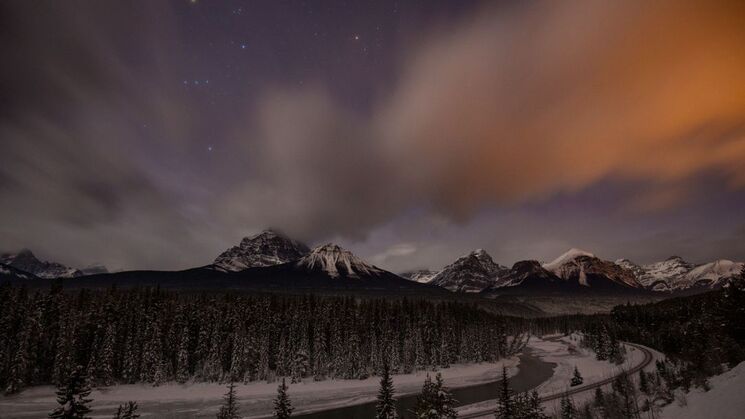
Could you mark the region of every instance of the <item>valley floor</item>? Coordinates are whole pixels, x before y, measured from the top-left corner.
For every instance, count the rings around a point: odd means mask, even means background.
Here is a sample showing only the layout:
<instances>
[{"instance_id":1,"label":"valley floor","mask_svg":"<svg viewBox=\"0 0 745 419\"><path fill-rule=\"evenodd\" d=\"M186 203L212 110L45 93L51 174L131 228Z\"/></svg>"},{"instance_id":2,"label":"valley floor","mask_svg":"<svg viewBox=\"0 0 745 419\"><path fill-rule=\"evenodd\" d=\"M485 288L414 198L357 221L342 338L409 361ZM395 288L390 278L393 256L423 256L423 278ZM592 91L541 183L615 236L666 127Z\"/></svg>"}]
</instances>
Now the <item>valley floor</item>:
<instances>
[{"instance_id":1,"label":"valley floor","mask_svg":"<svg viewBox=\"0 0 745 419\"><path fill-rule=\"evenodd\" d=\"M93 413L92 417L109 418L119 404L131 400L137 400L143 418L214 417L221 403L226 386L220 384L200 383L180 384L169 383L156 387L145 385L120 385L96 389L91 393ZM579 347L579 337L572 336L531 337L528 344L530 356L553 365L553 374L536 388L542 396L567 390L575 365L583 375L585 385L616 375L623 368L629 368L640 363L644 356L639 350L627 346L627 361L623 366L618 366L606 361L597 361L593 352ZM304 383L289 384L289 394L297 413L325 410L373 401L377 393L379 382L377 376L363 380L332 380L317 382L308 379ZM54 388L50 386L40 386L27 389L18 395L0 397L0 417L5 418L32 418L45 417L55 406ZM519 357L512 357L497 363L457 365L441 370L447 386L454 388L497 381L501 376L502 364L506 365L511 376L518 373ZM277 383L252 383L236 386L241 414L245 417L266 417L271 414L273 400L276 394ZM427 372L418 373L394 376L394 382L398 396L418 393ZM495 402L491 400L460 407L459 412L466 417L475 412L493 409ZM591 395L592 391L573 397L578 402ZM546 402L547 412L552 412L554 407L551 402Z\"/></svg>"},{"instance_id":2,"label":"valley floor","mask_svg":"<svg viewBox=\"0 0 745 419\"><path fill-rule=\"evenodd\" d=\"M142 417L159 418L214 417L218 410L226 389L224 385L212 383L190 383L184 384L168 383L155 387L148 385L120 385L95 389L91 392L93 417L110 418L119 404L131 400L137 400ZM374 400L378 390L379 378L373 377L363 380L331 380L315 382L310 379L302 383L290 384L288 393L297 413L305 411L325 410ZM27 389L16 395L0 397L0 418L34 418L45 417L56 405L54 393L55 388L51 386L40 386ZM456 365L440 371L449 387L457 387L473 385L497 380L501 375L503 365L507 366L510 376L517 372L518 357L512 357L495 363ZM236 389L243 417L265 417L271 414L273 400L276 395L277 383L262 383L237 384ZM398 395L419 393L427 372L421 371L413 374L394 375L394 383Z\"/></svg>"}]
</instances>

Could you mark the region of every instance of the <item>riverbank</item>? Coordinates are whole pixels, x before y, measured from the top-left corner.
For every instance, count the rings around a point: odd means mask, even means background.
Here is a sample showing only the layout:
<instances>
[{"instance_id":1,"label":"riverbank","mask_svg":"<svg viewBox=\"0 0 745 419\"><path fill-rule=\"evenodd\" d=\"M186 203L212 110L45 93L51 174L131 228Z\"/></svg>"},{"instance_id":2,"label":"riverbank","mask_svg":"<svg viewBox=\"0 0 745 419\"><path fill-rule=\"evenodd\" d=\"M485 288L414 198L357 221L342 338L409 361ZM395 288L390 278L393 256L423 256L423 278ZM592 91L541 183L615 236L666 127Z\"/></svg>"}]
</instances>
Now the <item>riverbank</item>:
<instances>
[{"instance_id":1,"label":"riverbank","mask_svg":"<svg viewBox=\"0 0 745 419\"><path fill-rule=\"evenodd\" d=\"M143 417L159 419L214 417L220 406L225 389L224 385L213 383L167 383L156 387L141 384L119 385L94 389L91 394L93 418L107 418L111 416L119 404L131 400L136 400L140 406L139 411ZM309 378L301 383L289 384L289 394L297 413L324 410L368 402L374 400L379 386L379 377L372 377L364 380L329 380L316 382ZM56 405L53 386L37 386L25 390L19 394L0 397L0 410L3 418L32 418L45 417ZM501 375L503 365L507 367L510 375L517 374L518 357L514 356L495 363L456 365L440 370L448 386L452 388L477 385L498 380ZM262 383L237 384L236 389L243 417L265 417L270 414L278 383ZM394 383L398 396L418 393L426 376L425 370L411 374L393 375Z\"/></svg>"}]
</instances>

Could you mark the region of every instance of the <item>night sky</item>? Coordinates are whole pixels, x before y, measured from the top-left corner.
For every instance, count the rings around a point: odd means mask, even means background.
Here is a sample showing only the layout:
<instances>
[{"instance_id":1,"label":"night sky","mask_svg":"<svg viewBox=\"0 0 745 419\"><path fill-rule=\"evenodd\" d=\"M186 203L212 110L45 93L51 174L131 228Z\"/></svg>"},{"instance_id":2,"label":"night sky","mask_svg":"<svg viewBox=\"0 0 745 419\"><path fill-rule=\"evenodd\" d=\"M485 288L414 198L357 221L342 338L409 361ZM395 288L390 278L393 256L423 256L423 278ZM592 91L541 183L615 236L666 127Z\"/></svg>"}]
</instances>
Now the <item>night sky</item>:
<instances>
[{"instance_id":1,"label":"night sky","mask_svg":"<svg viewBox=\"0 0 745 419\"><path fill-rule=\"evenodd\" d=\"M173 269L203 265L244 236L271 226L312 245L333 240L386 269L438 268L474 248L486 248L498 263L509 265L521 259L549 260L571 247L583 248L607 259L626 257L643 264L677 254L695 263L721 258L745 260L745 2L451 1L43 1L0 1L0 252L31 248L39 257L80 267L99 262L114 270L140 268Z\"/></svg>"}]
</instances>

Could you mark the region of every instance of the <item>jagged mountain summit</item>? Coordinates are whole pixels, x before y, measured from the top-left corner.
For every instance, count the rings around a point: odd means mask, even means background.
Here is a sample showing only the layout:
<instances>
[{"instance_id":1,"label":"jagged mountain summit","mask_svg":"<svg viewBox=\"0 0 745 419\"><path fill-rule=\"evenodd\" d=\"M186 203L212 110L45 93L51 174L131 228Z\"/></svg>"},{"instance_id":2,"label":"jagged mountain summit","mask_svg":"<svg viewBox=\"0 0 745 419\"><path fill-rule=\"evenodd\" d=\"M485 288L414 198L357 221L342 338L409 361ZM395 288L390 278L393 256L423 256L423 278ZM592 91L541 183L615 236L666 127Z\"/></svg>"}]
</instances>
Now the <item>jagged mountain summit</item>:
<instances>
[{"instance_id":1,"label":"jagged mountain summit","mask_svg":"<svg viewBox=\"0 0 745 419\"><path fill-rule=\"evenodd\" d=\"M432 277L428 283L456 292L479 292L495 283L501 275L509 271L509 268L505 267L494 262L490 255L484 249L478 249L459 258Z\"/></svg>"},{"instance_id":2,"label":"jagged mountain summit","mask_svg":"<svg viewBox=\"0 0 745 419\"><path fill-rule=\"evenodd\" d=\"M322 272L333 278L341 277L352 278L357 278L381 275L384 271L374 266L357 257L351 252L342 248L337 245L329 243L315 248L308 254L294 263L297 268L306 270L310 272Z\"/></svg>"},{"instance_id":3,"label":"jagged mountain summit","mask_svg":"<svg viewBox=\"0 0 745 419\"><path fill-rule=\"evenodd\" d=\"M24 249L17 253L7 253L0 256L0 263L30 274L39 278L49 279L60 278L69 278L82 276L85 274L77 269L69 267L59 263L54 262L40 261L29 249Z\"/></svg>"},{"instance_id":4,"label":"jagged mountain summit","mask_svg":"<svg viewBox=\"0 0 745 419\"><path fill-rule=\"evenodd\" d=\"M216 258L212 266L216 269L226 272L234 272L256 267L263 267L276 265L298 260L309 253L309 248L304 244L291 239L284 235L272 230L266 230L258 234L243 239L240 244L225 251Z\"/></svg>"}]
</instances>

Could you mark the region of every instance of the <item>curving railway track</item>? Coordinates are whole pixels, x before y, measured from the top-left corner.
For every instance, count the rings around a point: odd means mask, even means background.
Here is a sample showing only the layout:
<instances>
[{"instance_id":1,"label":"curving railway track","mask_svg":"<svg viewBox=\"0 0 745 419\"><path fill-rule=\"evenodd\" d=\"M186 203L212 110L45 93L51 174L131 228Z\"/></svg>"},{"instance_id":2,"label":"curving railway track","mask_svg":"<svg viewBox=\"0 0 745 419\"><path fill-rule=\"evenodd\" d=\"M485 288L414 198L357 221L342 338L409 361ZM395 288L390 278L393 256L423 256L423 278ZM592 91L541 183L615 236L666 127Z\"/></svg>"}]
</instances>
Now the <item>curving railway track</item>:
<instances>
[{"instance_id":1,"label":"curving railway track","mask_svg":"<svg viewBox=\"0 0 745 419\"><path fill-rule=\"evenodd\" d=\"M559 399L565 395L575 395L587 391L593 390L611 383L622 373L614 376L595 382L573 388L570 390L541 397L541 402L546 402ZM653 355L648 349L642 346L624 341L626 345L634 347L642 351L644 355L644 359L641 363L626 371L627 374L633 374L647 367L653 361ZM494 410L491 408L465 414L459 415L459 418L464 419L491 417L494 415Z\"/></svg>"}]
</instances>

